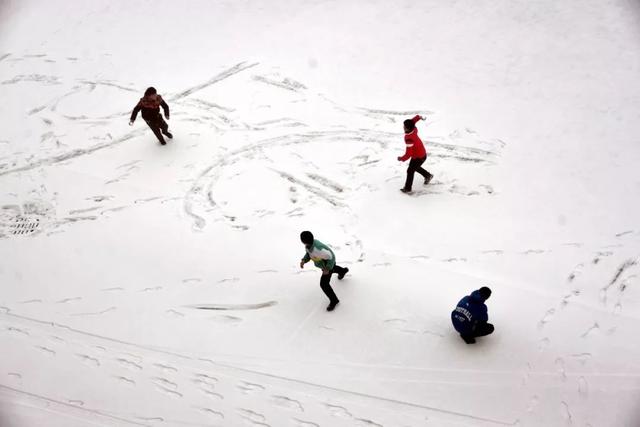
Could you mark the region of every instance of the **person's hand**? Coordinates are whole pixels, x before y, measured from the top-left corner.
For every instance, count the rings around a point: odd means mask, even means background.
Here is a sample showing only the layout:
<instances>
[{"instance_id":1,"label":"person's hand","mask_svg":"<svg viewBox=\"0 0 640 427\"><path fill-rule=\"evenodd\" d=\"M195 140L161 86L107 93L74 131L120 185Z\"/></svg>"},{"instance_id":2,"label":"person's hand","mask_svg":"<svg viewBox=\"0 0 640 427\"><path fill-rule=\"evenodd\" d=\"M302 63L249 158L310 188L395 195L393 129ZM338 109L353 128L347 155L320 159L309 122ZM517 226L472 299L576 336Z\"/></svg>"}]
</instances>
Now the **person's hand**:
<instances>
[{"instance_id":1,"label":"person's hand","mask_svg":"<svg viewBox=\"0 0 640 427\"><path fill-rule=\"evenodd\" d=\"M400 156L398 156L397 159L398 161L402 161L402 157Z\"/></svg>"},{"instance_id":2,"label":"person's hand","mask_svg":"<svg viewBox=\"0 0 640 427\"><path fill-rule=\"evenodd\" d=\"M133 126L134 122L135 121L130 121L129 124L129 126Z\"/></svg>"},{"instance_id":3,"label":"person's hand","mask_svg":"<svg viewBox=\"0 0 640 427\"><path fill-rule=\"evenodd\" d=\"M166 119L167 120L171 119L170 118L167 114Z\"/></svg>"},{"instance_id":4,"label":"person's hand","mask_svg":"<svg viewBox=\"0 0 640 427\"><path fill-rule=\"evenodd\" d=\"M304 268L305 261L304 263L304 261L300 261L300 268Z\"/></svg>"},{"instance_id":5,"label":"person's hand","mask_svg":"<svg viewBox=\"0 0 640 427\"><path fill-rule=\"evenodd\" d=\"M421 121L422 120L426 120L426 117L424 116L420 116Z\"/></svg>"}]
</instances>

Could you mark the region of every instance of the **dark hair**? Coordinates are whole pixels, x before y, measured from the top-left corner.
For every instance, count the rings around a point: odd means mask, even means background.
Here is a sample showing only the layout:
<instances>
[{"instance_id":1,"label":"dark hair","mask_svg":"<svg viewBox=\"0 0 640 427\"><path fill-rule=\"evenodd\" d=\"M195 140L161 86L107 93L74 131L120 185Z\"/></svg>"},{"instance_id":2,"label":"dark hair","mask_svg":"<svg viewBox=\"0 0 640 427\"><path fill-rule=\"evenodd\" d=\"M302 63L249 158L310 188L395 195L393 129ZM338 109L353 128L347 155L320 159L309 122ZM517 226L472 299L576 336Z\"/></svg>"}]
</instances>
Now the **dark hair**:
<instances>
[{"instance_id":1,"label":"dark hair","mask_svg":"<svg viewBox=\"0 0 640 427\"><path fill-rule=\"evenodd\" d=\"M492 292L491 289L485 286L484 286L479 289L480 296L481 295L485 300L487 299L491 296Z\"/></svg>"},{"instance_id":2,"label":"dark hair","mask_svg":"<svg viewBox=\"0 0 640 427\"><path fill-rule=\"evenodd\" d=\"M309 231L303 231L302 233L301 231L300 238L301 242L305 244L305 245L309 245L313 244L314 238L313 234Z\"/></svg>"},{"instance_id":3,"label":"dark hair","mask_svg":"<svg viewBox=\"0 0 640 427\"><path fill-rule=\"evenodd\" d=\"M150 87L148 88L147 88L144 94L145 96L154 95L158 93L154 87Z\"/></svg>"},{"instance_id":4,"label":"dark hair","mask_svg":"<svg viewBox=\"0 0 640 427\"><path fill-rule=\"evenodd\" d=\"M415 123L410 119L408 119L403 121L404 126L407 130L411 131L415 129Z\"/></svg>"}]
</instances>

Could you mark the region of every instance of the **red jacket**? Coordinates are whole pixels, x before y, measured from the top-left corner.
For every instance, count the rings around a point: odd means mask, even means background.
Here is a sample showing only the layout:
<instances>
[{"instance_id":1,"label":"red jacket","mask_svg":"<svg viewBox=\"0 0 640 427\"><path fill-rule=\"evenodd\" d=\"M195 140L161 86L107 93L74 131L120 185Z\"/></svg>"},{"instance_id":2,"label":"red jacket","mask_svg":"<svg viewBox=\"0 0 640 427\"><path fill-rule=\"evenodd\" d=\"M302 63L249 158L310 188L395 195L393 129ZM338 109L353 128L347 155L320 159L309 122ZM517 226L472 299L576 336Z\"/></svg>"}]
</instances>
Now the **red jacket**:
<instances>
[{"instance_id":1,"label":"red jacket","mask_svg":"<svg viewBox=\"0 0 640 427\"><path fill-rule=\"evenodd\" d=\"M419 158L423 158L427 156L427 153L423 144L421 140L418 135L417 126L414 130L409 133L405 133L404 140L405 138L406 151L404 155L400 158L401 161L405 161L410 158L414 159ZM416 115L412 120L414 124L420 120L420 116Z\"/></svg>"}]
</instances>

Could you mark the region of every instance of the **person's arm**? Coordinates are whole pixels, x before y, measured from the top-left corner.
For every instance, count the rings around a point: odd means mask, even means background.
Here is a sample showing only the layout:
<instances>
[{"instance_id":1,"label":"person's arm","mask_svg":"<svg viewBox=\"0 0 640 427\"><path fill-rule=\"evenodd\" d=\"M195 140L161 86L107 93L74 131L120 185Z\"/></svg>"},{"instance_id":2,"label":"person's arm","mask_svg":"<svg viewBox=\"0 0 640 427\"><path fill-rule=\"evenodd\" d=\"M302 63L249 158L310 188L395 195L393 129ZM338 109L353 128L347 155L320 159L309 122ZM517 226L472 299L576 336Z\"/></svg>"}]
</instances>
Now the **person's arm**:
<instances>
[{"instance_id":1,"label":"person's arm","mask_svg":"<svg viewBox=\"0 0 640 427\"><path fill-rule=\"evenodd\" d=\"M405 144L406 150L404 155L399 157L398 156L398 160L403 162L410 158L412 155L414 144L413 140L409 137L410 136L405 135Z\"/></svg>"},{"instance_id":2,"label":"person's arm","mask_svg":"<svg viewBox=\"0 0 640 427\"><path fill-rule=\"evenodd\" d=\"M170 114L168 105L161 96L160 98L161 100L161 104L160 104L163 109L165 117L168 121Z\"/></svg>"},{"instance_id":3,"label":"person's arm","mask_svg":"<svg viewBox=\"0 0 640 427\"><path fill-rule=\"evenodd\" d=\"M486 304L482 304L480 308L480 312L478 318L478 322L480 323L484 323L488 322L488 310Z\"/></svg>"},{"instance_id":4,"label":"person's arm","mask_svg":"<svg viewBox=\"0 0 640 427\"><path fill-rule=\"evenodd\" d=\"M132 124L136 119L138 113L141 109L141 106L140 101L134 108L131 115L130 120L130 124Z\"/></svg>"},{"instance_id":5,"label":"person's arm","mask_svg":"<svg viewBox=\"0 0 640 427\"><path fill-rule=\"evenodd\" d=\"M305 252L305 254L303 258L301 259L300 263L300 267L303 268L304 264L305 264L310 261L310 256L308 252Z\"/></svg>"},{"instance_id":6,"label":"person's arm","mask_svg":"<svg viewBox=\"0 0 640 427\"><path fill-rule=\"evenodd\" d=\"M417 115L411 119L414 124L416 124L418 121L423 120L424 120L424 117L420 116L421 115Z\"/></svg>"}]
</instances>

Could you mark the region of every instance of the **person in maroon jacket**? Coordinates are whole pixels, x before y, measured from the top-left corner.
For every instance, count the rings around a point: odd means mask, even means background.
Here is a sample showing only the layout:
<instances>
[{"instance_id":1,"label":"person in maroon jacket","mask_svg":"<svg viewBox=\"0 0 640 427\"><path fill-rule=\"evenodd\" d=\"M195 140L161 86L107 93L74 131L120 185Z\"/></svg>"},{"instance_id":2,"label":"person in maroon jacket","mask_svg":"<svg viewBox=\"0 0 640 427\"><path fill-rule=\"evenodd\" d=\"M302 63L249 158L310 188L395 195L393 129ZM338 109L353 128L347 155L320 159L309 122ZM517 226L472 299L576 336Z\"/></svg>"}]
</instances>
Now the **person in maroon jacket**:
<instances>
[{"instance_id":1,"label":"person in maroon jacket","mask_svg":"<svg viewBox=\"0 0 640 427\"><path fill-rule=\"evenodd\" d=\"M418 135L416 124L420 119L425 120L423 116L416 115L414 118L405 120L404 124L406 152L403 156L399 156L398 160L403 162L410 158L405 185L401 190L403 193L410 193L412 189L414 174L416 171L424 177L424 184L427 185L434 176L420 166L426 161L427 154L423 144Z\"/></svg>"},{"instance_id":2,"label":"person in maroon jacket","mask_svg":"<svg viewBox=\"0 0 640 427\"><path fill-rule=\"evenodd\" d=\"M163 108L166 119L169 120L169 108L166 103L153 87L149 87L132 112L130 119L129 125L132 126L136 118L139 111L142 111L142 117L163 146L166 142L163 137L165 134L170 140L173 136L168 130L168 124L165 122L160 113L160 107Z\"/></svg>"}]
</instances>

